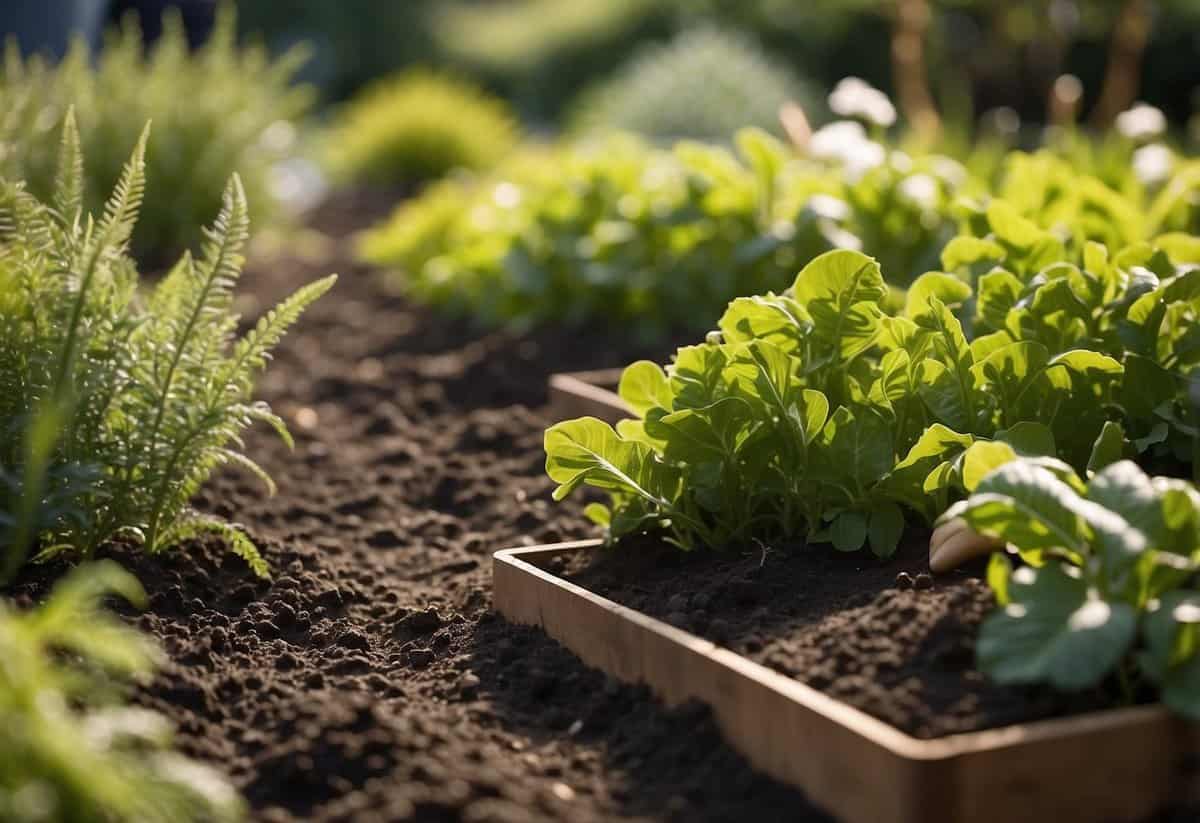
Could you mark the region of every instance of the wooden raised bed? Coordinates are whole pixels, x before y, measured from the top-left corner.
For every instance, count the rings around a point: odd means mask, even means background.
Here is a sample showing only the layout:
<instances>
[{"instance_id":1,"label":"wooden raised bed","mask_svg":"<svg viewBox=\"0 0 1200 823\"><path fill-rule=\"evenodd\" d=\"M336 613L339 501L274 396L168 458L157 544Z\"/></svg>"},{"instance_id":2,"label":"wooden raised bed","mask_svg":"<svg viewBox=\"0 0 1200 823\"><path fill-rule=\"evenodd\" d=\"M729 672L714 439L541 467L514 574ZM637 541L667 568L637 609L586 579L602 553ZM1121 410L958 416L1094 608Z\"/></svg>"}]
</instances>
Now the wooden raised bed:
<instances>
[{"instance_id":1,"label":"wooden raised bed","mask_svg":"<svg viewBox=\"0 0 1200 823\"><path fill-rule=\"evenodd\" d=\"M1181 721L1159 706L1128 708L928 740L916 739L869 715L702 638L618 604L544 570L552 557L595 550L602 542L593 540L499 551L493 559L495 607L510 621L539 626L586 662L626 682L647 684L668 706L692 699L707 703L726 739L757 768L804 791L810 800L848 823L1117 823L1143 820L1170 804L1200 802L1200 726ZM592 415L613 423L632 414L615 392L621 370L555 375L550 382L554 413L562 417Z\"/></svg>"},{"instance_id":2,"label":"wooden raised bed","mask_svg":"<svg viewBox=\"0 0 1200 823\"><path fill-rule=\"evenodd\" d=\"M602 542L593 540L500 551L494 555L494 603L499 612L512 622L539 626L583 660L625 682L647 684L668 706L695 699L708 704L725 738L757 768L804 791L810 800L848 823L1098 823L1140 821L1168 805L1200 798L1200 727L1180 721L1158 706L1127 708L928 740L913 738L875 718L717 645L592 593L545 570L552 557L594 550Z\"/></svg>"},{"instance_id":3,"label":"wooden raised bed","mask_svg":"<svg viewBox=\"0 0 1200 823\"><path fill-rule=\"evenodd\" d=\"M549 391L551 411L558 420L584 416L593 416L615 425L619 419L633 416L632 411L615 392L623 369L608 369L592 371L556 374L551 376L549 382Z\"/></svg>"}]
</instances>

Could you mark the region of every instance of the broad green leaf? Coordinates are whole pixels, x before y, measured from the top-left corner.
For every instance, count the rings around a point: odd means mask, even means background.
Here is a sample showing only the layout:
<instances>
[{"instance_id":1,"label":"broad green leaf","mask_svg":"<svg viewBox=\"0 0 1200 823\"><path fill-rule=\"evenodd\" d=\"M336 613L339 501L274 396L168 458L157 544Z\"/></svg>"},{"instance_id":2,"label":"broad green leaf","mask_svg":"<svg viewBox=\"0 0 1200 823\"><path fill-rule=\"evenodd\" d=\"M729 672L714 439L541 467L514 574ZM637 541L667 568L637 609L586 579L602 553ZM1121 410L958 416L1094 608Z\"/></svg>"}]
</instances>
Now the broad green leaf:
<instances>
[{"instance_id":1,"label":"broad green leaf","mask_svg":"<svg viewBox=\"0 0 1200 823\"><path fill-rule=\"evenodd\" d=\"M726 347L708 344L684 347L677 350L674 362L668 369L670 389L673 396L675 408L697 408L709 405L724 396L725 389L722 377L730 358Z\"/></svg>"},{"instance_id":2,"label":"broad green leaf","mask_svg":"<svg viewBox=\"0 0 1200 823\"><path fill-rule=\"evenodd\" d=\"M866 543L868 534L868 520L866 515L858 511L851 510L840 513L830 525L829 530L830 541L837 550L844 552L858 551Z\"/></svg>"},{"instance_id":3,"label":"broad green leaf","mask_svg":"<svg viewBox=\"0 0 1200 823\"><path fill-rule=\"evenodd\" d=\"M727 343L744 342L756 339L766 340L788 353L797 353L803 338L812 330L812 321L807 312L798 302L788 297L769 294L764 296L738 298L730 303L718 325Z\"/></svg>"},{"instance_id":4,"label":"broad green leaf","mask_svg":"<svg viewBox=\"0 0 1200 823\"><path fill-rule=\"evenodd\" d=\"M1083 515L1088 503L1068 484L1049 471L1026 460L1016 460L1002 465L979 482L973 495L964 502L957 514L966 518L976 531L1015 545L1023 552L1062 549L1081 558L1087 552L1090 535Z\"/></svg>"},{"instance_id":5,"label":"broad green leaf","mask_svg":"<svg viewBox=\"0 0 1200 823\"><path fill-rule=\"evenodd\" d=\"M559 501L584 482L593 487L635 495L655 504L665 503L664 492L669 493L674 480L672 473L655 459L651 450L643 444L624 440L606 423L593 417L585 417L553 425L545 432L546 472L558 485L552 496Z\"/></svg>"},{"instance_id":6,"label":"broad green leaf","mask_svg":"<svg viewBox=\"0 0 1200 823\"><path fill-rule=\"evenodd\" d=\"M977 317L985 326L994 330L1002 330L1006 328L1006 321L1010 312L1017 304L1021 297L1023 285L1015 275L1003 269L996 269L982 276L979 281L976 311Z\"/></svg>"},{"instance_id":7,"label":"broad green leaf","mask_svg":"<svg viewBox=\"0 0 1200 823\"><path fill-rule=\"evenodd\" d=\"M840 406L830 417L821 433L819 441L823 447L819 452L825 463L824 470L834 477L851 479L859 492L883 477L893 468L894 458L890 427L877 413L867 407L861 407L853 411Z\"/></svg>"},{"instance_id":8,"label":"broad green leaf","mask_svg":"<svg viewBox=\"0 0 1200 823\"><path fill-rule=\"evenodd\" d=\"M951 272L958 271L963 268L968 268L981 261L1003 261L1007 253L1003 247L991 240L965 235L954 238L946 245L941 254L942 264L946 271Z\"/></svg>"},{"instance_id":9,"label":"broad green leaf","mask_svg":"<svg viewBox=\"0 0 1200 823\"><path fill-rule=\"evenodd\" d=\"M978 441L967 448L963 456L962 478L964 486L968 492L974 492L983 479L1001 466L1017 459L1017 453L1010 444L999 441Z\"/></svg>"},{"instance_id":10,"label":"broad green leaf","mask_svg":"<svg viewBox=\"0 0 1200 823\"><path fill-rule=\"evenodd\" d=\"M916 318L930 311L930 298L935 297L948 306L959 304L971 296L972 292L970 285L954 275L938 272L927 272L916 279L907 291L904 313L905 317Z\"/></svg>"},{"instance_id":11,"label":"broad green leaf","mask_svg":"<svg viewBox=\"0 0 1200 823\"><path fill-rule=\"evenodd\" d=\"M1014 423L1023 419L1028 419L1036 413L1037 404L1045 392L1045 381L1043 374L1050 360L1050 353L1040 342L1023 340L1001 348L991 353L984 361L976 363L972 368L976 383L997 398L1002 418L1007 423Z\"/></svg>"},{"instance_id":12,"label":"broad green leaf","mask_svg":"<svg viewBox=\"0 0 1200 823\"><path fill-rule=\"evenodd\" d=\"M701 409L685 409L666 415L647 425L648 431L665 442L664 453L668 460L698 462L702 459L732 458L753 420L753 413L746 401L735 397L728 397Z\"/></svg>"},{"instance_id":13,"label":"broad green leaf","mask_svg":"<svg viewBox=\"0 0 1200 823\"><path fill-rule=\"evenodd\" d=\"M1153 244L1165 253L1175 265L1193 264L1200 264L1200 237L1182 232L1163 234L1153 240Z\"/></svg>"},{"instance_id":14,"label":"broad green leaf","mask_svg":"<svg viewBox=\"0 0 1200 823\"><path fill-rule=\"evenodd\" d=\"M997 430L995 439L1007 443L1019 454L1025 456L1052 456L1058 454L1053 433L1045 424L1039 422L1021 421L1006 429Z\"/></svg>"},{"instance_id":15,"label":"broad green leaf","mask_svg":"<svg viewBox=\"0 0 1200 823\"><path fill-rule=\"evenodd\" d=\"M889 558L895 553L904 529L904 517L900 507L893 503L883 502L873 507L869 515L868 537L870 548L874 554L882 559Z\"/></svg>"},{"instance_id":16,"label":"broad green leaf","mask_svg":"<svg viewBox=\"0 0 1200 823\"><path fill-rule=\"evenodd\" d=\"M1011 601L1008 589L1009 581L1013 572L1012 562L1005 552L998 551L993 553L990 557L986 575L986 579L996 598L997 604L1002 607L1007 606Z\"/></svg>"},{"instance_id":17,"label":"broad green leaf","mask_svg":"<svg viewBox=\"0 0 1200 823\"><path fill-rule=\"evenodd\" d=\"M978 663L985 674L1002 684L1023 684L1045 682L1065 691L1076 691L1096 686L1113 670L1130 650L1136 635L1137 617L1135 610L1125 603L1104 601L1082 580L1057 563L1050 563L1039 569L1025 567L1014 573L1009 581L1009 604L989 617L982 626L977 644Z\"/></svg>"},{"instance_id":18,"label":"broad green leaf","mask_svg":"<svg viewBox=\"0 0 1200 823\"><path fill-rule=\"evenodd\" d=\"M935 423L926 429L917 442L879 485L879 490L930 519L940 514L936 501L932 501L926 489L926 482L940 465L948 466L974 442L972 436L956 432L939 423Z\"/></svg>"},{"instance_id":19,"label":"broad green leaf","mask_svg":"<svg viewBox=\"0 0 1200 823\"><path fill-rule=\"evenodd\" d=\"M1106 421L1099 436L1096 440L1089 458L1087 469L1089 475L1093 474L1122 459L1125 447L1124 431L1119 423L1112 421Z\"/></svg>"},{"instance_id":20,"label":"broad green leaf","mask_svg":"<svg viewBox=\"0 0 1200 823\"><path fill-rule=\"evenodd\" d=\"M1119 401L1132 421L1154 421L1156 409L1175 398L1177 390L1177 379L1168 371L1150 359L1130 353L1125 359L1124 377L1119 395Z\"/></svg>"},{"instance_id":21,"label":"broad green leaf","mask_svg":"<svg viewBox=\"0 0 1200 823\"><path fill-rule=\"evenodd\" d=\"M1139 657L1140 666L1162 689L1162 699L1172 710L1191 718L1200 718L1200 593L1192 591L1175 591L1163 596L1150 609L1144 621L1145 650Z\"/></svg>"},{"instance_id":22,"label":"broad green leaf","mask_svg":"<svg viewBox=\"0 0 1200 823\"><path fill-rule=\"evenodd\" d=\"M999 240L1011 246L1025 250L1031 249L1044 238L1045 232L1030 221L1020 215L1012 205L1002 200L994 200L987 206L987 219L992 231Z\"/></svg>"},{"instance_id":23,"label":"broad green leaf","mask_svg":"<svg viewBox=\"0 0 1200 823\"><path fill-rule=\"evenodd\" d=\"M887 293L878 262L856 251L841 249L825 253L811 261L798 275L792 288L794 298L804 306L813 319L815 336L829 346L833 357L843 361L851 359L869 347L877 334L882 312L879 304Z\"/></svg>"},{"instance_id":24,"label":"broad green leaf","mask_svg":"<svg viewBox=\"0 0 1200 823\"><path fill-rule=\"evenodd\" d=\"M623 371L619 382L618 395L640 416L644 416L652 408L661 408L671 411L672 395L666 374L658 365L650 361L643 360L635 362Z\"/></svg>"},{"instance_id":25,"label":"broad green leaf","mask_svg":"<svg viewBox=\"0 0 1200 823\"><path fill-rule=\"evenodd\" d=\"M610 527L612 519L612 513L608 506L600 503L593 502L584 507L584 515L595 524L606 528Z\"/></svg>"}]
</instances>

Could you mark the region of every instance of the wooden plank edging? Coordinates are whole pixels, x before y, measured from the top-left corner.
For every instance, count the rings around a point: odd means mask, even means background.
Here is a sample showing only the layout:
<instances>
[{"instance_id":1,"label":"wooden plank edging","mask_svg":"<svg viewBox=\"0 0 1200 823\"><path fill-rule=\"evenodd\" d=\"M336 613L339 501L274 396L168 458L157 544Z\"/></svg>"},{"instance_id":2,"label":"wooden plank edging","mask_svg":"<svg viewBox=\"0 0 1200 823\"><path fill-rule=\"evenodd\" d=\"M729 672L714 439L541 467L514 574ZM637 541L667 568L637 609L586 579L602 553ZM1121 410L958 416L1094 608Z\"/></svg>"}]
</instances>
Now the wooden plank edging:
<instances>
[{"instance_id":1,"label":"wooden plank edging","mask_svg":"<svg viewBox=\"0 0 1200 823\"><path fill-rule=\"evenodd\" d=\"M595 549L602 541L592 540L499 551L494 556L494 605L512 622L539 626L586 662L626 682L647 684L668 706L695 699L708 704L725 738L758 769L805 791L810 800L848 823L1077 823L1139 821L1197 786L1195 763L1200 754L1200 727L1176 719L1160 706L1133 707L928 740L916 739L850 706L699 637L618 604L556 576L540 566L554 556Z\"/></svg>"}]
</instances>

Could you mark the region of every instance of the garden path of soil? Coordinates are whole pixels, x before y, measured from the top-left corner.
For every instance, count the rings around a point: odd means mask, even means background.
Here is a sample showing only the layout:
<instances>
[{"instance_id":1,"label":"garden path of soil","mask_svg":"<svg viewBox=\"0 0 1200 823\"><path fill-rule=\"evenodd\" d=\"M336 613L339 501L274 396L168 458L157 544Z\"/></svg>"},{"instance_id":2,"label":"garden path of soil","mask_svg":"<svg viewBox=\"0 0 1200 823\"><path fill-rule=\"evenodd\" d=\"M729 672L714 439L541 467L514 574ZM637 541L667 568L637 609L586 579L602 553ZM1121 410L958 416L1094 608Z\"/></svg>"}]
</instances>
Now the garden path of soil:
<instances>
[{"instance_id":1,"label":"garden path of soil","mask_svg":"<svg viewBox=\"0 0 1200 823\"><path fill-rule=\"evenodd\" d=\"M507 624L490 611L490 554L499 548L592 536L577 502L552 504L541 445L547 376L554 371L616 366L646 354L660 359L669 349L638 351L623 328L520 335L479 333L383 294L368 272L350 262L346 243L300 239L280 259L253 264L243 283L245 315L252 317L296 286L334 269L343 274L338 286L292 331L259 390L291 424L298 444L293 453L261 431L249 437L250 452L277 479L281 493L270 500L246 477L222 474L200 495L198 507L242 523L273 566L274 581L261 583L217 542L191 544L162 557L146 558L114 547L110 553L137 574L150 593L150 608L134 620L162 641L171 661L137 699L176 721L182 750L226 770L249 799L255 821L288 821L828 821L798 793L758 774L722 742L705 709L665 710L643 690L624 686L585 666L539 631ZM331 238L343 238L374 215L345 198L323 209L314 223ZM14 594L27 603L46 588L46 570L19 583Z\"/></svg>"},{"instance_id":2,"label":"garden path of soil","mask_svg":"<svg viewBox=\"0 0 1200 823\"><path fill-rule=\"evenodd\" d=\"M264 431L250 434L249 451L277 480L280 494L269 500L250 477L222 474L198 497L198 507L243 524L272 566L274 581L261 583L217 542L188 545L167 555L146 558L114 548L109 553L137 574L150 593L150 608L135 620L164 644L171 662L138 700L175 720L181 749L227 771L252 804L254 821L678 821L827 820L796 792L759 775L722 742L704 709L665 710L640 689L626 687L585 666L538 631L509 625L491 613L491 553L503 547L593 536L578 503L552 504L541 445L547 376L554 371L619 365L652 352L631 347L622 328L527 335L480 333L382 294L370 273L350 262L346 243L292 238L284 258L252 264L241 285L243 314L250 318L304 282L337 270L342 280L294 329L261 382L259 394L287 419L298 442L293 453ZM334 203L314 221L329 237L344 237L370 216ZM25 603L44 590L48 571L34 572L15 592Z\"/></svg>"}]
</instances>

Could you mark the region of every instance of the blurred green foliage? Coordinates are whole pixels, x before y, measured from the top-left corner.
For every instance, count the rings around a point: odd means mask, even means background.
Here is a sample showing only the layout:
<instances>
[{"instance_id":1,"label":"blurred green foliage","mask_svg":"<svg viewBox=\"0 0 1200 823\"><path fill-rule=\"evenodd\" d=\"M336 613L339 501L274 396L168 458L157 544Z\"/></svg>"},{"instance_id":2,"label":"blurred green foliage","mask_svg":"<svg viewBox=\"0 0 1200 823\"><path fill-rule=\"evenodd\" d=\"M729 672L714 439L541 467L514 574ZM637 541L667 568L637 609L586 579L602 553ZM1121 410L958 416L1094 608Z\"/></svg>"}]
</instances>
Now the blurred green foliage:
<instances>
[{"instance_id":1,"label":"blurred green foliage","mask_svg":"<svg viewBox=\"0 0 1200 823\"><path fill-rule=\"evenodd\" d=\"M172 728L165 716L125 704L124 693L131 680L149 677L162 654L150 640L101 608L104 597L115 594L136 605L143 605L146 597L136 580L109 561L77 569L59 582L43 605L23 612L0 598L0 798L0 818L11 823L230 823L244 818L244 803L226 779L212 770L171 751Z\"/></svg>"},{"instance_id":2,"label":"blurred green foliage","mask_svg":"<svg viewBox=\"0 0 1200 823\"><path fill-rule=\"evenodd\" d=\"M667 151L625 134L576 146L531 149L484 178L446 180L400 208L391 219L365 236L361 252L369 262L392 269L397 286L421 300L469 313L488 323L634 321L641 334L652 336L674 328L707 329L724 304L734 296L784 288L804 261L827 249L871 244L892 266L901 285L936 263L937 252L955 229L948 205L966 176L958 163L932 155L915 160L870 140L850 122L850 134L829 134L834 150L804 157L758 129L739 132L734 149L686 141Z\"/></svg>"},{"instance_id":3,"label":"blurred green foliage","mask_svg":"<svg viewBox=\"0 0 1200 823\"><path fill-rule=\"evenodd\" d=\"M325 144L329 167L338 178L370 184L394 185L418 183L443 175L456 168L483 169L491 167L512 150L519 137L518 124L505 102L486 94L468 82L422 70L414 70L368 87L339 112Z\"/></svg>"},{"instance_id":4,"label":"blurred green foliage","mask_svg":"<svg viewBox=\"0 0 1200 823\"><path fill-rule=\"evenodd\" d=\"M758 46L748 37L706 26L684 31L667 44L647 46L609 78L583 93L574 106L576 127L594 131L609 129L625 130L656 138L686 138L726 140L741 127L755 126L780 135L779 109L786 101L798 101L810 115L818 110L818 96L786 68L767 59Z\"/></svg>"},{"instance_id":5,"label":"blurred green foliage","mask_svg":"<svg viewBox=\"0 0 1200 823\"><path fill-rule=\"evenodd\" d=\"M155 125L147 152L148 180L145 210L132 246L139 258L158 265L200 240L199 227L220 209L223 186L232 173L240 173L259 220L269 215L273 203L268 182L272 164L286 154L295 137L292 121L307 108L310 91L290 83L304 56L300 50L273 60L262 47L237 47L232 6L223 8L211 39L198 51L190 52L179 18L171 13L164 20L164 35L148 53L132 20L110 36L95 62L79 42L61 64L53 67L38 56L23 60L12 46L7 52L0 85L0 174L10 180L25 179L29 192L46 199L54 187L59 127L68 108L74 107L86 156L90 209L100 205L99 197L113 189L129 151L148 120Z\"/></svg>"}]
</instances>

